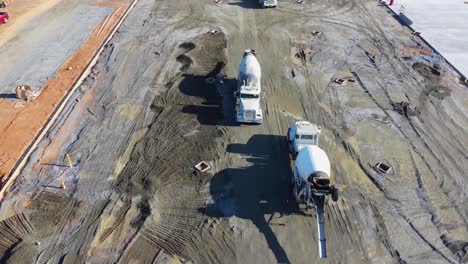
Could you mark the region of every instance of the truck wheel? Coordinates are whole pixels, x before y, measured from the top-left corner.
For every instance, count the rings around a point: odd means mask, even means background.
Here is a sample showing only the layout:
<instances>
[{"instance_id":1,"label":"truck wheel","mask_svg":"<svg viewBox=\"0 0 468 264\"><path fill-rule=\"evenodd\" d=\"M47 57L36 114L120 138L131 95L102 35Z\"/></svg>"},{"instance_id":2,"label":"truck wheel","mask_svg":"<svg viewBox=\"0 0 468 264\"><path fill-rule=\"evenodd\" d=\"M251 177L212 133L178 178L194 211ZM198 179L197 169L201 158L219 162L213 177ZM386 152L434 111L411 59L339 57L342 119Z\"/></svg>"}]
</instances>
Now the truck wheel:
<instances>
[{"instance_id":1,"label":"truck wheel","mask_svg":"<svg viewBox=\"0 0 468 264\"><path fill-rule=\"evenodd\" d=\"M338 186L333 185L331 188L331 193L332 199L335 203L338 200L339 196L339 190Z\"/></svg>"},{"instance_id":2,"label":"truck wheel","mask_svg":"<svg viewBox=\"0 0 468 264\"><path fill-rule=\"evenodd\" d=\"M4 23L7 23L8 21L8 19L6 17L4 20Z\"/></svg>"}]
</instances>

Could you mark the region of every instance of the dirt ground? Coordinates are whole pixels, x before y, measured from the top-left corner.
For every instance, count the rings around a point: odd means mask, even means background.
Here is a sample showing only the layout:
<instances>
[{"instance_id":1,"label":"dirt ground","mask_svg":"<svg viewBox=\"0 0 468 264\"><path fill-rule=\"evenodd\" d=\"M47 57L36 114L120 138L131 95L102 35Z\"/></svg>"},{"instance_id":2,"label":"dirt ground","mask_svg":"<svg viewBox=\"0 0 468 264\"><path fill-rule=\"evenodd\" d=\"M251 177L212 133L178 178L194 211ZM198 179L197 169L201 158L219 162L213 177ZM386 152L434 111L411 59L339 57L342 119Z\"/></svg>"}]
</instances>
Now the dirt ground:
<instances>
[{"instance_id":1,"label":"dirt ground","mask_svg":"<svg viewBox=\"0 0 468 264\"><path fill-rule=\"evenodd\" d=\"M254 1L227 1L222 4L196 0L140 0L96 65L94 78L89 77L75 93L61 116L35 151L10 192L1 203L0 221L0 262L15 263L318 263L317 233L314 213L304 214L290 200L291 163L287 151L285 136L288 126L297 120L308 120L322 126L320 144L331 160L333 181L342 187L338 203L328 201L325 209L328 255L324 263L468 263L467 155L468 93L452 69L434 52L402 57L405 49L425 48L423 43L375 1L306 1L302 5L292 1L282 1L276 9L259 9ZM243 49L255 48L262 68L262 87L266 95L262 103L264 123L260 125L235 124L232 93L236 85L237 69ZM192 166L202 160L209 162L213 168L206 173L194 173ZM417 108L415 116L394 108L402 100ZM372 166L382 161L394 167L390 174L377 173ZM355 79L345 86L335 85L333 78ZM205 81L219 74L225 77L212 83ZM73 169L67 166L66 153L72 157ZM433 63L440 64L441 70L435 71ZM316 30L323 32L316 37L311 32ZM59 188L63 179L67 189Z\"/></svg>"}]
</instances>

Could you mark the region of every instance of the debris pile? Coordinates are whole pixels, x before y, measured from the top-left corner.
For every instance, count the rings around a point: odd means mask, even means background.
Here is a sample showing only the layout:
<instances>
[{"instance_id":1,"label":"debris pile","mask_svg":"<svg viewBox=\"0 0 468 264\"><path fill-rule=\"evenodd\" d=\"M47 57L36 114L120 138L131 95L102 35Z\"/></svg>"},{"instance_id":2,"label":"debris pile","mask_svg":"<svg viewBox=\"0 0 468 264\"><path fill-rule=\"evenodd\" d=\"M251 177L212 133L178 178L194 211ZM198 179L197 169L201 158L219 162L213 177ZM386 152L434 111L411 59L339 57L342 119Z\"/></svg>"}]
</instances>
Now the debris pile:
<instances>
[{"instance_id":1,"label":"debris pile","mask_svg":"<svg viewBox=\"0 0 468 264\"><path fill-rule=\"evenodd\" d=\"M418 108L413 106L408 102L402 101L403 102L396 103L392 103L392 107L393 106L395 111L396 111L402 115L407 116L405 117L415 116L420 114L420 112Z\"/></svg>"},{"instance_id":2,"label":"debris pile","mask_svg":"<svg viewBox=\"0 0 468 264\"><path fill-rule=\"evenodd\" d=\"M314 54L314 50L309 46L303 43L299 43L291 47L291 58L295 64L300 65L300 64L305 65L310 65L312 58Z\"/></svg>"},{"instance_id":3,"label":"debris pile","mask_svg":"<svg viewBox=\"0 0 468 264\"><path fill-rule=\"evenodd\" d=\"M315 36L320 36L321 34L321 32L319 31L312 31L312 35Z\"/></svg>"},{"instance_id":4,"label":"debris pile","mask_svg":"<svg viewBox=\"0 0 468 264\"><path fill-rule=\"evenodd\" d=\"M27 101L28 102L35 100L40 94L40 92L37 92L32 89L31 86L27 85L21 85L16 88L16 95L18 99L22 99Z\"/></svg>"},{"instance_id":5,"label":"debris pile","mask_svg":"<svg viewBox=\"0 0 468 264\"><path fill-rule=\"evenodd\" d=\"M372 63L376 63L375 62L377 51L375 48L372 48L370 52L366 52L366 54L369 58Z\"/></svg>"},{"instance_id":6,"label":"debris pile","mask_svg":"<svg viewBox=\"0 0 468 264\"><path fill-rule=\"evenodd\" d=\"M404 58L406 58L416 56L422 56L431 54L433 52L432 49L425 47L421 48L417 47L404 47L401 52L401 56Z\"/></svg>"},{"instance_id":7,"label":"debris pile","mask_svg":"<svg viewBox=\"0 0 468 264\"><path fill-rule=\"evenodd\" d=\"M332 81L338 86L345 86L349 83L347 82L354 83L355 81L355 80L351 78L348 78L345 77L341 78L337 78Z\"/></svg>"}]
</instances>

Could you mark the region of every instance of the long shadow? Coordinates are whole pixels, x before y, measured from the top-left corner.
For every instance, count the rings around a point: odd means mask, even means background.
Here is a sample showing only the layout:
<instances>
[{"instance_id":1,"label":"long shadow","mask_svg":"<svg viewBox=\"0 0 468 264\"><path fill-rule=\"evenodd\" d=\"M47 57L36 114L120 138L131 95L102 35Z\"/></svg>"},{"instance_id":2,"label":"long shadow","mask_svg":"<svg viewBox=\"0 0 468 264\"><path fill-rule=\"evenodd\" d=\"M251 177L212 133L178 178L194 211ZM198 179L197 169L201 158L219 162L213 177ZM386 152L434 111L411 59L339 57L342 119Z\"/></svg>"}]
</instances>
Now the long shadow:
<instances>
[{"instance_id":1,"label":"long shadow","mask_svg":"<svg viewBox=\"0 0 468 264\"><path fill-rule=\"evenodd\" d=\"M46 188L59 189L63 189L59 186L49 185L41 185L41 187Z\"/></svg>"},{"instance_id":2,"label":"long shadow","mask_svg":"<svg viewBox=\"0 0 468 264\"><path fill-rule=\"evenodd\" d=\"M241 0L237 2L231 2L227 4L229 5L238 6L243 8L254 9L261 9L261 7L258 3L258 0Z\"/></svg>"},{"instance_id":3,"label":"long shadow","mask_svg":"<svg viewBox=\"0 0 468 264\"><path fill-rule=\"evenodd\" d=\"M50 166L63 167L69 167L69 165L60 164L52 163L41 163L40 165L46 166Z\"/></svg>"},{"instance_id":4,"label":"long shadow","mask_svg":"<svg viewBox=\"0 0 468 264\"><path fill-rule=\"evenodd\" d=\"M401 24L399 25L406 26L411 26L413 24L412 20L408 18L405 14L401 13L399 14L394 14L393 17Z\"/></svg>"},{"instance_id":5,"label":"long shadow","mask_svg":"<svg viewBox=\"0 0 468 264\"><path fill-rule=\"evenodd\" d=\"M180 84L179 89L183 94L199 98L203 98L203 102L191 105L187 105L183 107L182 112L197 115L197 119L201 124L210 125L239 126L235 121L235 99L232 93L236 90L237 80L235 79L226 78L219 74L224 67L224 62L218 62L215 68L209 73L203 76L188 74L183 75L184 78Z\"/></svg>"},{"instance_id":6,"label":"long shadow","mask_svg":"<svg viewBox=\"0 0 468 264\"><path fill-rule=\"evenodd\" d=\"M227 217L235 215L237 217L251 220L264 236L278 263L290 263L286 253L276 237L270 225L284 226L281 220L284 215L297 214L302 214L295 203L290 199L291 173L285 136L267 135L255 135L245 144L230 144L227 148L228 152L242 155L251 165L240 168L228 168L216 174L212 179L210 186L210 192L213 203L206 205L205 214L215 217ZM265 221L265 215L270 215L269 219Z\"/></svg>"},{"instance_id":7,"label":"long shadow","mask_svg":"<svg viewBox=\"0 0 468 264\"><path fill-rule=\"evenodd\" d=\"M8 99L12 99L16 98L16 94L14 93L0 93L0 98Z\"/></svg>"}]
</instances>

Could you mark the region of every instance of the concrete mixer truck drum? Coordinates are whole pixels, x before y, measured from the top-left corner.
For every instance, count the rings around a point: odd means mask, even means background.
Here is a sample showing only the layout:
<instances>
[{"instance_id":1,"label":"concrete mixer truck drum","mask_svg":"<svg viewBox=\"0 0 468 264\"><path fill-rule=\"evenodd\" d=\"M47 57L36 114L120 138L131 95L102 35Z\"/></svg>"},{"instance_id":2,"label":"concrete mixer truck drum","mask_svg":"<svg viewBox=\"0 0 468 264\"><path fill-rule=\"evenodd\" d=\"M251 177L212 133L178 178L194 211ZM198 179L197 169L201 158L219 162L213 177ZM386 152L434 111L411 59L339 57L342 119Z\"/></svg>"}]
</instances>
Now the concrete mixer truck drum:
<instances>
[{"instance_id":1,"label":"concrete mixer truck drum","mask_svg":"<svg viewBox=\"0 0 468 264\"><path fill-rule=\"evenodd\" d=\"M338 199L339 194L339 190L338 186L334 185L330 185L330 179L325 173L321 172L316 172L308 177L308 181L312 186L312 192L319 193L323 193L330 194L332 198L332 200L336 202Z\"/></svg>"}]
</instances>

